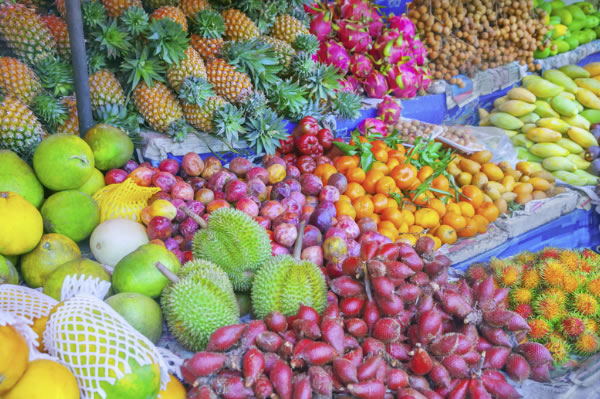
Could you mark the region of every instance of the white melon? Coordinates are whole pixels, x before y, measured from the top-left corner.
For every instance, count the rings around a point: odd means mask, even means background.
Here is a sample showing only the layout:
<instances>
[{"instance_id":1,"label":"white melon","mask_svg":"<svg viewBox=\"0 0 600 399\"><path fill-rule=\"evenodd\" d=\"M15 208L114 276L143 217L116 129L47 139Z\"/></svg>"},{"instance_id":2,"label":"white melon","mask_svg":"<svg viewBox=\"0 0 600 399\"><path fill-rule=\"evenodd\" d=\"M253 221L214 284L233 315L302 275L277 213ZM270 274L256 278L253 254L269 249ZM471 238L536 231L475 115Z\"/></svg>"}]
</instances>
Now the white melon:
<instances>
[{"instance_id":1,"label":"white melon","mask_svg":"<svg viewBox=\"0 0 600 399\"><path fill-rule=\"evenodd\" d=\"M127 219L111 219L105 221L96 227L91 236L90 241L90 248L96 260L103 264L113 267L124 257L135 250L140 246L149 242L145 227L141 224Z\"/></svg>"}]
</instances>

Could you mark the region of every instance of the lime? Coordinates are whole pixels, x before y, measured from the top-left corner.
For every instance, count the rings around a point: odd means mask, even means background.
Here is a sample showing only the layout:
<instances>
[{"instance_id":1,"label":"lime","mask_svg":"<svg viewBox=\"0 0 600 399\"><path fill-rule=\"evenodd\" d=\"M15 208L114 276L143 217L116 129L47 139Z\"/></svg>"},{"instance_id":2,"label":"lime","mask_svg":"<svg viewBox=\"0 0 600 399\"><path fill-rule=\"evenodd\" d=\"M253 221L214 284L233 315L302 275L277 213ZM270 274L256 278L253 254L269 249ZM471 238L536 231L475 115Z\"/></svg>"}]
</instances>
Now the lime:
<instances>
[{"instance_id":1,"label":"lime","mask_svg":"<svg viewBox=\"0 0 600 399\"><path fill-rule=\"evenodd\" d=\"M106 185L105 183L104 176L100 170L94 168L90 177L82 186L77 189L77 191L93 196L95 193Z\"/></svg>"},{"instance_id":2,"label":"lime","mask_svg":"<svg viewBox=\"0 0 600 399\"><path fill-rule=\"evenodd\" d=\"M21 261L21 273L26 284L33 288L42 287L45 283L48 276L61 265L72 260L79 258L81 255L80 249L75 242L66 236L59 234L51 233L43 235L40 241L34 250L24 255Z\"/></svg>"},{"instance_id":3,"label":"lime","mask_svg":"<svg viewBox=\"0 0 600 399\"><path fill-rule=\"evenodd\" d=\"M104 301L108 304L128 322L135 329L151 341L156 344L162 335L163 323L162 313L159 304L151 298L145 295L137 293L121 293L110 297Z\"/></svg>"},{"instance_id":4,"label":"lime","mask_svg":"<svg viewBox=\"0 0 600 399\"><path fill-rule=\"evenodd\" d=\"M46 232L62 234L72 239L73 241L78 242L88 237L99 223L100 217L100 210L95 200L88 195L75 190L69 190L56 193L49 197L42 206L41 212L44 222L44 228Z\"/></svg>"},{"instance_id":5,"label":"lime","mask_svg":"<svg viewBox=\"0 0 600 399\"><path fill-rule=\"evenodd\" d=\"M111 169L119 168L125 164L131 157L133 153L134 147L132 142L128 135L122 130L116 127L104 124L100 124L91 128L86 134L84 138L92 150L94 155L96 168L105 171Z\"/></svg>"}]
</instances>

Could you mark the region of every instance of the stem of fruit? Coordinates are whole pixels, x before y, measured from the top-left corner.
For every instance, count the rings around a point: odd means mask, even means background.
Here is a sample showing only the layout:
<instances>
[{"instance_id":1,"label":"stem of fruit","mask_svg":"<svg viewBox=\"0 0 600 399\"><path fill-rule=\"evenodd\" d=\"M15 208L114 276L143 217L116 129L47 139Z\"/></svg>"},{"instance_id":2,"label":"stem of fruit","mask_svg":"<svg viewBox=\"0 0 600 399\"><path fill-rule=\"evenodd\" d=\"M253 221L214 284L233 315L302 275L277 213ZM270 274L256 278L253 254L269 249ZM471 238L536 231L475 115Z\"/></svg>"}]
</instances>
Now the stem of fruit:
<instances>
[{"instance_id":1,"label":"stem of fruit","mask_svg":"<svg viewBox=\"0 0 600 399\"><path fill-rule=\"evenodd\" d=\"M294 247L293 254L293 258L297 261L299 261L301 256L302 247L303 241L303 235L306 224L306 220L302 220L299 225L298 232L298 236Z\"/></svg>"},{"instance_id":2,"label":"stem of fruit","mask_svg":"<svg viewBox=\"0 0 600 399\"><path fill-rule=\"evenodd\" d=\"M202 218L190 210L187 206L184 205L179 208L185 213L185 214L196 222L202 229L206 229L208 226L207 222Z\"/></svg>"},{"instance_id":3,"label":"stem of fruit","mask_svg":"<svg viewBox=\"0 0 600 399\"><path fill-rule=\"evenodd\" d=\"M362 265L363 273L363 277L365 286L365 290L367 295L368 300L372 302L373 300L369 275L367 266L367 262L365 260Z\"/></svg>"},{"instance_id":4,"label":"stem of fruit","mask_svg":"<svg viewBox=\"0 0 600 399\"><path fill-rule=\"evenodd\" d=\"M180 280L175 273L174 273L164 265L160 262L155 262L155 266L167 279L174 283L176 283Z\"/></svg>"},{"instance_id":5,"label":"stem of fruit","mask_svg":"<svg viewBox=\"0 0 600 399\"><path fill-rule=\"evenodd\" d=\"M101 264L102 268L111 276L112 276L114 271L114 267L105 264Z\"/></svg>"}]
</instances>

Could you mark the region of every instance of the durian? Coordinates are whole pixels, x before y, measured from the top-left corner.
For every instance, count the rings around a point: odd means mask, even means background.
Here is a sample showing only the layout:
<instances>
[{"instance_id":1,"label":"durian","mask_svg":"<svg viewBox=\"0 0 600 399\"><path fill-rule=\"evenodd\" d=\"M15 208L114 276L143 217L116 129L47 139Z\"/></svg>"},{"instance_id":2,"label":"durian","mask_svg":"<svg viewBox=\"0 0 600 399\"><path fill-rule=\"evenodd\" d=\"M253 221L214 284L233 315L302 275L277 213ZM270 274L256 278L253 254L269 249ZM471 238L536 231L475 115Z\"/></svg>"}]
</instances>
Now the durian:
<instances>
[{"instance_id":1,"label":"durian","mask_svg":"<svg viewBox=\"0 0 600 399\"><path fill-rule=\"evenodd\" d=\"M271 247L269 238L265 229L245 213L234 209L224 208L211 213L207 228L197 232L193 242L193 252L194 258L205 259L221 267L228 275L236 291L246 291L250 290L255 273L271 254Z\"/></svg>"},{"instance_id":2,"label":"durian","mask_svg":"<svg viewBox=\"0 0 600 399\"><path fill-rule=\"evenodd\" d=\"M270 311L278 311L287 316L295 315L301 304L311 307L320 313L325 310L327 302L327 291L324 276L316 265L307 261L297 261L289 255L283 255L272 258L261 267L255 276L251 296L254 313L257 318L264 318Z\"/></svg>"},{"instance_id":3,"label":"durian","mask_svg":"<svg viewBox=\"0 0 600 399\"><path fill-rule=\"evenodd\" d=\"M205 260L195 260L184 265L177 276L169 275L168 271L161 270L171 281L164 290L161 297L161 304L168 327L177 340L187 349L193 351L199 351L204 349L212 333L218 328L239 322L239 310L232 285L226 273L213 263Z\"/></svg>"}]
</instances>

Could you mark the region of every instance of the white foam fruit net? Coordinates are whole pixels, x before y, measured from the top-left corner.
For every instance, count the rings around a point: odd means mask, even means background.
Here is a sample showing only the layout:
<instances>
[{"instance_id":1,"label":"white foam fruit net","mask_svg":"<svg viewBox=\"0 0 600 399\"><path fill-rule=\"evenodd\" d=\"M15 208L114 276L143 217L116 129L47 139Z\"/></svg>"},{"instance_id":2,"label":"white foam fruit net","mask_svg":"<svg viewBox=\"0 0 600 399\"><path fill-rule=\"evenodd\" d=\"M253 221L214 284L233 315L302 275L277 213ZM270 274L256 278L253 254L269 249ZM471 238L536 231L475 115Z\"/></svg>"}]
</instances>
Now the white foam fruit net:
<instances>
[{"instance_id":1,"label":"white foam fruit net","mask_svg":"<svg viewBox=\"0 0 600 399\"><path fill-rule=\"evenodd\" d=\"M75 275L69 275L64 279L61 291L61 302L81 294L86 294L94 296L100 299L104 299L111 287L111 283L96 277L83 275L73 274Z\"/></svg>"},{"instance_id":2,"label":"white foam fruit net","mask_svg":"<svg viewBox=\"0 0 600 399\"><path fill-rule=\"evenodd\" d=\"M40 353L37 349L38 343L36 334L31 327L32 321L21 316L1 310L0 311L0 326L4 326L8 325L13 327L25 340L29 349L29 360L32 361L41 358L48 357Z\"/></svg>"},{"instance_id":3,"label":"white foam fruit net","mask_svg":"<svg viewBox=\"0 0 600 399\"><path fill-rule=\"evenodd\" d=\"M44 333L43 342L49 354L63 361L76 377L79 385L82 399L107 398L99 383L105 382L111 385L132 371L129 365L131 359L141 366L158 364L161 370L161 389L165 388L169 378L167 366L154 344L128 324L128 322L108 305L96 297L88 295L79 295L64 302L55 310L48 322Z\"/></svg>"}]
</instances>

